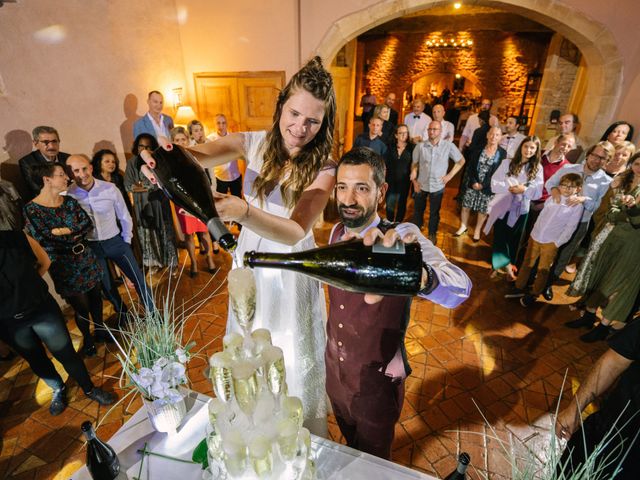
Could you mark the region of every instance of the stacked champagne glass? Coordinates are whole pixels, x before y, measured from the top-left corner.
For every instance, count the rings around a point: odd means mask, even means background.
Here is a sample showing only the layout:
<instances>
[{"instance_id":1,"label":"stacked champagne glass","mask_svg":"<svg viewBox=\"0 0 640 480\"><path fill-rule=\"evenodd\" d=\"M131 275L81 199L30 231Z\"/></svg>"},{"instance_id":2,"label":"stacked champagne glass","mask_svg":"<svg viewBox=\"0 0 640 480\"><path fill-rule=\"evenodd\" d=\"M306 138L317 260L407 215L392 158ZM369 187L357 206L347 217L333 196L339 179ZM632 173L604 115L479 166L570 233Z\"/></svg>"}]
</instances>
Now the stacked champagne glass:
<instances>
[{"instance_id":1,"label":"stacked champagne glass","mask_svg":"<svg viewBox=\"0 0 640 480\"><path fill-rule=\"evenodd\" d=\"M228 278L230 305L244 334L230 333L223 338L224 350L209 357L210 375L216 397L209 402L210 424L207 428L207 442L210 468L205 473L205 478L254 479L315 479L315 471L310 444L310 433L302 424L303 418L302 403L299 398L287 395L284 360L282 349L272 345L270 332L266 329L252 330L255 307L255 280L250 269L235 269L230 272Z\"/></svg>"}]
</instances>

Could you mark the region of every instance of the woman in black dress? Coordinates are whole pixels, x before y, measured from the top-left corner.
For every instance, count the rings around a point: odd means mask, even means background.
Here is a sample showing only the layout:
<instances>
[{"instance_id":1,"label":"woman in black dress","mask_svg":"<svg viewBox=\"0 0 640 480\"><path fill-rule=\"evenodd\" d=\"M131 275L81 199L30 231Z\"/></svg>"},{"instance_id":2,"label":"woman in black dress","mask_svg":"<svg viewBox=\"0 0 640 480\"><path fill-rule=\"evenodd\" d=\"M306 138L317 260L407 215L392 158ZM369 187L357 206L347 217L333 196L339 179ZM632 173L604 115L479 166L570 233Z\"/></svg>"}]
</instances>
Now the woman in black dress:
<instances>
[{"instance_id":1,"label":"woman in black dress","mask_svg":"<svg viewBox=\"0 0 640 480\"><path fill-rule=\"evenodd\" d=\"M390 145L385 154L386 172L386 181L388 184L388 190L386 196L386 215L388 220L392 222L402 222L406 211L406 206L410 185L410 178L413 150L415 145L409 141L409 132L408 127L404 124L400 124L395 131L395 141Z\"/></svg>"}]
</instances>

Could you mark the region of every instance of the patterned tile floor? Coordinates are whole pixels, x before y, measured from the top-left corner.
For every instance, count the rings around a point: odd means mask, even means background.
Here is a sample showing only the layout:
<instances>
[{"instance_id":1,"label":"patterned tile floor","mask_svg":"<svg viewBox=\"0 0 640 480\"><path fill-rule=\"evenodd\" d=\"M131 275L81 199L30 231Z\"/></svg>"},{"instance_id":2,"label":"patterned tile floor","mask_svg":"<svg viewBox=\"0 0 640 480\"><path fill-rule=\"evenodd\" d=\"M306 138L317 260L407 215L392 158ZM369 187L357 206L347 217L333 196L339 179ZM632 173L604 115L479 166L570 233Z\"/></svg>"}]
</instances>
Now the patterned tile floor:
<instances>
[{"instance_id":1,"label":"patterned tile floor","mask_svg":"<svg viewBox=\"0 0 640 480\"><path fill-rule=\"evenodd\" d=\"M441 478L454 468L456 455L461 451L470 452L472 462L470 478L506 479L512 474L505 452L544 458L543 446L547 444L549 424L544 415L554 410L560 399L562 406L569 400L569 391L576 388L580 379L604 350L605 344L587 345L578 340L578 332L564 328L561 323L576 316L566 305L571 300L563 295L568 282L554 288L555 298L551 303L542 302L526 310L516 302L502 298L507 286L503 279L489 279L490 246L485 239L475 245L469 237L451 238L458 224L452 190L447 190L437 245L468 273L474 284L471 298L456 310L449 310L419 299L414 301L406 343L413 372L406 384L406 398L400 422L396 426L392 460ZM69 382L69 408L59 417L51 417L48 412L50 390L34 376L24 361L0 362L0 477L21 480L65 479L84 463L85 454L79 426L86 419L101 423L97 433L106 440L141 406L139 399L126 400L110 411L86 399L75 384ZM203 270L194 280L184 274L178 285L178 298L190 304L200 301L217 290L190 321L188 329L202 349L202 356L191 361L189 374L193 389L211 395L211 386L203 374L207 356L219 350L225 325L227 297L224 281L231 258L223 253L215 258L220 270L214 278ZM95 382L113 388L122 396L124 392L118 389L119 365L114 355L101 345L97 356L86 361ZM331 225L326 223L316 230L318 243L325 243ZM71 316L67 315L76 347L80 342L80 336ZM343 441L335 423L330 418L330 434L335 441ZM559 399L566 373L565 395Z\"/></svg>"}]
</instances>

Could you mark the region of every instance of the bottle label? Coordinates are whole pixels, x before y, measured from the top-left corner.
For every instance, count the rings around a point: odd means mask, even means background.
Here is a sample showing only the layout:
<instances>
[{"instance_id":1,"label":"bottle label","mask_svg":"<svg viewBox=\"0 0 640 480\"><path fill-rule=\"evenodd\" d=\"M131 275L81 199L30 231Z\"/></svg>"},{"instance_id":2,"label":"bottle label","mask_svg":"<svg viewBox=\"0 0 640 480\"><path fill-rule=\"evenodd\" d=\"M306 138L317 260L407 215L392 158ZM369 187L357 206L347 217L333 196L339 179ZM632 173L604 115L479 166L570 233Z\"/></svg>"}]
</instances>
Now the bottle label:
<instances>
[{"instance_id":1,"label":"bottle label","mask_svg":"<svg viewBox=\"0 0 640 480\"><path fill-rule=\"evenodd\" d=\"M392 246L388 247L384 246L380 240L372 246L372 252L375 253L400 254L406 254L405 244L398 240Z\"/></svg>"}]
</instances>

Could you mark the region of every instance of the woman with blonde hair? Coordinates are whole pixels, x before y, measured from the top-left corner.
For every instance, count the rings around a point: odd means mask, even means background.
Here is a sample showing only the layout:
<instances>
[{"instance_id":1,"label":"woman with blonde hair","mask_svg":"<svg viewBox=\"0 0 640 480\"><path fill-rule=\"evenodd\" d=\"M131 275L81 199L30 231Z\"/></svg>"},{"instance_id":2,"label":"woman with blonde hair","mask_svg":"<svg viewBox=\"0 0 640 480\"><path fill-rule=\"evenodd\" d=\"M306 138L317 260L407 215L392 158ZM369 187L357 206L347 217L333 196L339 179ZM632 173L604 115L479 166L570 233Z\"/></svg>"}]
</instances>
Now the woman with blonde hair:
<instances>
[{"instance_id":1,"label":"woman with blonde hair","mask_svg":"<svg viewBox=\"0 0 640 480\"><path fill-rule=\"evenodd\" d=\"M335 162L329 158L332 147L336 104L332 78L319 57L315 57L294 75L278 96L271 130L258 132L231 133L218 140L189 148L205 167L211 168L242 156L248 160L243 186L244 198L216 193L216 206L222 220L238 222L243 226L234 255L233 268L242 268L244 253L252 250L284 253L305 250L315 246L312 228L327 203L335 183ZM258 270L254 271L257 293L254 328L268 328L272 334L273 344L283 348L289 394L302 398L306 425L313 433L327 435L324 356L325 340L324 325L326 317L324 293L319 282L303 275L283 270ZM227 331L240 331L236 321L230 310ZM156 165L150 155L143 154L142 158L151 169ZM152 172L143 165L146 174L153 178Z\"/></svg>"}]
</instances>

